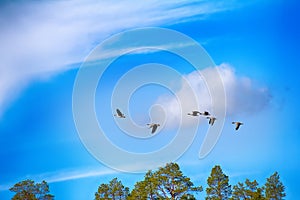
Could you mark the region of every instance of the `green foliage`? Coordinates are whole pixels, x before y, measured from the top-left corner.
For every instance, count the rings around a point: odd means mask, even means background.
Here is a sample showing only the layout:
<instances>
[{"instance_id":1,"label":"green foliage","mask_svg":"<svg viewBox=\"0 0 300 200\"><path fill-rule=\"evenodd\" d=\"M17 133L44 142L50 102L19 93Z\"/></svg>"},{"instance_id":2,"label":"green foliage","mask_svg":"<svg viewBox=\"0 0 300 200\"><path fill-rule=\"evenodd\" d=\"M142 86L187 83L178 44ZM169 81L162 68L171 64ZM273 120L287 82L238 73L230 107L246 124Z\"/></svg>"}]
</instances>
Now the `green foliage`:
<instances>
[{"instance_id":1,"label":"green foliage","mask_svg":"<svg viewBox=\"0 0 300 200\"><path fill-rule=\"evenodd\" d=\"M134 188L130 194L131 195L127 198L130 200L140 200L151 199L151 200L163 198L158 194L157 190L158 186L158 182L156 178L153 176L153 172L152 171L148 171L145 176L144 180L136 183L134 187Z\"/></svg>"},{"instance_id":2,"label":"green foliage","mask_svg":"<svg viewBox=\"0 0 300 200\"><path fill-rule=\"evenodd\" d=\"M95 200L179 200L196 200L194 193L203 191L202 186L194 186L189 177L183 175L178 164L174 163L169 163L155 171L149 170L145 175L143 180L135 183L133 190L129 193L129 188L124 186L116 177L107 184L102 183L95 194ZM285 192L285 188L283 184L280 180L279 174L276 172L267 179L264 186L260 187L256 180L252 181L246 178L245 182L238 182L237 185L233 186L233 192L231 189L231 185L229 185L229 177L224 174L220 166L217 165L212 168L211 173L207 180L206 196L205 200L281 200L286 196ZM15 193L11 200L53 200L54 196L50 194L49 187L46 181L42 181L41 183L35 183L31 180L25 180L15 184L10 190L10 191Z\"/></svg>"},{"instance_id":3,"label":"green foliage","mask_svg":"<svg viewBox=\"0 0 300 200\"><path fill-rule=\"evenodd\" d=\"M194 195L190 194L185 194L179 199L182 200L196 200L196 197L195 199Z\"/></svg>"},{"instance_id":4,"label":"green foliage","mask_svg":"<svg viewBox=\"0 0 300 200\"><path fill-rule=\"evenodd\" d=\"M246 179L245 184L240 182L236 185L233 188L233 194L231 199L234 200L248 200L252 199L258 200L262 200L266 199L263 197L262 191L263 193L263 188L259 188L256 180L252 181L251 181L248 179Z\"/></svg>"},{"instance_id":5,"label":"green foliage","mask_svg":"<svg viewBox=\"0 0 300 200\"><path fill-rule=\"evenodd\" d=\"M116 177L109 182L109 184L102 184L98 187L98 191L95 194L95 200L105 200L109 199L116 200L123 200L127 199L129 193L129 189L128 187L124 187L121 181L118 181Z\"/></svg>"},{"instance_id":6,"label":"green foliage","mask_svg":"<svg viewBox=\"0 0 300 200\"><path fill-rule=\"evenodd\" d=\"M10 190L11 191L17 193L13 196L12 200L50 200L54 199L54 196L50 194L49 193L49 187L46 181L43 181L40 183L35 184L34 181L30 180L25 180L15 184Z\"/></svg>"},{"instance_id":7,"label":"green foliage","mask_svg":"<svg viewBox=\"0 0 300 200\"><path fill-rule=\"evenodd\" d=\"M165 199L178 199L182 197L184 195L189 193L190 192L200 192L203 190L202 187L194 187L194 186L189 177L184 176L180 169L178 164L174 163L170 163L163 167L159 168L159 170L154 173L154 176L158 183L158 191L159 195L163 197Z\"/></svg>"},{"instance_id":8,"label":"green foliage","mask_svg":"<svg viewBox=\"0 0 300 200\"><path fill-rule=\"evenodd\" d=\"M207 180L208 187L206 189L207 197L206 195L206 200L226 200L230 198L232 192L231 189L231 185L229 185L229 180L228 176L223 173L221 167L218 165L216 165L216 166L212 168L210 176Z\"/></svg>"},{"instance_id":9,"label":"green foliage","mask_svg":"<svg viewBox=\"0 0 300 200\"><path fill-rule=\"evenodd\" d=\"M156 172L148 171L146 175L144 180L136 183L134 188L131 193L129 199L153 199L151 200L158 199L191 199L189 200L195 199L191 192L200 192L203 190L201 186L196 188L188 177L184 176L180 169L178 164L174 163L170 163L163 167L159 168Z\"/></svg>"},{"instance_id":10,"label":"green foliage","mask_svg":"<svg viewBox=\"0 0 300 200\"><path fill-rule=\"evenodd\" d=\"M285 188L281 181L280 180L279 174L276 171L275 173L268 178L267 177L267 181L265 184L265 195L267 200L280 200L287 195L284 192Z\"/></svg>"}]
</instances>

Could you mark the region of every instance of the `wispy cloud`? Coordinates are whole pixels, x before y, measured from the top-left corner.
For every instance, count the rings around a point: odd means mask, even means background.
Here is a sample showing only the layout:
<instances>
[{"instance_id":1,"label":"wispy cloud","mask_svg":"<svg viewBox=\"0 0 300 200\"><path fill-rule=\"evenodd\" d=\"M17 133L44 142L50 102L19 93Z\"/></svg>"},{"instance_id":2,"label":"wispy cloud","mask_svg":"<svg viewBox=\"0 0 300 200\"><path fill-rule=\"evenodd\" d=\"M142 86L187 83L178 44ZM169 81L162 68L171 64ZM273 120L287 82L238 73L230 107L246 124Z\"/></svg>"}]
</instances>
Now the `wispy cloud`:
<instances>
[{"instance_id":1,"label":"wispy cloud","mask_svg":"<svg viewBox=\"0 0 300 200\"><path fill-rule=\"evenodd\" d=\"M61 182L66 181L79 179L84 178L94 177L106 175L117 174L121 172L119 172L114 170L104 169L96 169L92 170L79 170L63 172L56 173L58 172L46 174L40 176L39 179L42 180L46 180L50 183Z\"/></svg>"},{"instance_id":2,"label":"wispy cloud","mask_svg":"<svg viewBox=\"0 0 300 200\"><path fill-rule=\"evenodd\" d=\"M199 17L233 8L235 4L224 1L220 1L212 3L208 1L195 1L179 0L166 2L156 1L85 1L34 1L14 3L3 3L0 9L0 25L1 29L0 36L0 53L1 57L0 70L0 115L3 111L5 106L9 101L13 97L23 88L33 80L69 69L71 64L80 63L94 46L110 35L129 28L149 26L158 26L164 24L178 23L182 20L191 20L195 17Z\"/></svg>"},{"instance_id":3,"label":"wispy cloud","mask_svg":"<svg viewBox=\"0 0 300 200\"><path fill-rule=\"evenodd\" d=\"M180 42L175 43L171 43L163 42L165 43L160 45L158 44L154 45L142 46L138 44L133 44L128 47L128 45L122 46L113 45L112 47L102 47L98 49L97 50L97 51L101 51L101 53L94 53L89 55L88 60L89 61L96 61L103 60L115 57L117 57L120 55L127 54L131 55L138 54L146 54L153 53L165 50L170 50L181 49L193 46L196 44L187 42L185 43L178 43ZM134 39L130 39L133 41L134 43Z\"/></svg>"},{"instance_id":4,"label":"wispy cloud","mask_svg":"<svg viewBox=\"0 0 300 200\"><path fill-rule=\"evenodd\" d=\"M88 178L101 176L117 174L121 172L115 171L117 170L98 168L100 169L88 169L84 168L86 169L79 169L63 170L32 175L28 175L22 178L21 180L31 179L37 182L41 182L43 180L47 181L49 183L54 183L59 182L70 181L78 179ZM8 190L11 187L18 181L21 181L19 180L14 181L16 182L7 183L0 185L0 191Z\"/></svg>"},{"instance_id":5,"label":"wispy cloud","mask_svg":"<svg viewBox=\"0 0 300 200\"><path fill-rule=\"evenodd\" d=\"M209 76L210 72L214 68L207 68L203 70L193 72L184 76L182 82L180 89L174 94L178 97L172 96L162 96L158 98L156 103L160 105L165 109L166 117L166 127L173 127L179 124L182 117L182 125L188 126L193 123L197 123L197 121L192 120L186 116L187 113L198 109L202 112L206 110L212 113L213 109L212 100L205 81L202 77L201 74L208 78L214 79L215 77ZM271 95L267 87L254 84L254 81L247 77L241 77L236 74L232 66L224 63L216 67L222 80L226 96L226 107L227 115L232 116L237 116L254 114L262 110L270 103ZM192 97L194 94L197 98L199 103L195 103Z\"/></svg>"},{"instance_id":6,"label":"wispy cloud","mask_svg":"<svg viewBox=\"0 0 300 200\"><path fill-rule=\"evenodd\" d=\"M25 180L28 179L34 180L36 182L40 182L44 180L48 183L55 183L59 182L70 181L80 179L96 177L110 175L117 175L121 173L124 173L124 171L119 171L111 168L105 167L83 167L85 168L61 169L56 171L48 172L37 174L29 174L19 178L10 182L0 184L0 191L4 191L7 190L19 181ZM138 161L140 162L128 163L124 163L120 164L119 168L122 169L132 169L132 171L136 171L138 169L149 169L154 168L155 164L155 162L154 161L153 165L148 163L150 162L146 162Z\"/></svg>"}]
</instances>

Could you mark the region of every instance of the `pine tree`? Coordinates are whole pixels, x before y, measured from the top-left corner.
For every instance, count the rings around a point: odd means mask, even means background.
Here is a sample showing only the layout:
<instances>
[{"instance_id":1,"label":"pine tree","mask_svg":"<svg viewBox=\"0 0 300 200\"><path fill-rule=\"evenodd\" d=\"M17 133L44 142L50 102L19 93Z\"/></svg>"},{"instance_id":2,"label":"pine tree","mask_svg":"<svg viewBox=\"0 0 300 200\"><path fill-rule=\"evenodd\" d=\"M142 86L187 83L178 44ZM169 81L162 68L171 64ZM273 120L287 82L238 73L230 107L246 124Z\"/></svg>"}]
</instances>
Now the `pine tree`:
<instances>
[{"instance_id":1,"label":"pine tree","mask_svg":"<svg viewBox=\"0 0 300 200\"><path fill-rule=\"evenodd\" d=\"M231 185L229 185L229 180L228 176L223 173L221 167L218 165L216 165L216 166L212 168L210 176L207 180L208 188L206 188L206 194L207 192L206 200L226 200L230 198L232 192L231 189Z\"/></svg>"},{"instance_id":2,"label":"pine tree","mask_svg":"<svg viewBox=\"0 0 300 200\"><path fill-rule=\"evenodd\" d=\"M137 182L134 187L134 188L130 194L130 195L128 198L128 200L143 200L148 199L153 200L161 198L158 193L157 191L158 185L158 181L153 177L153 173L150 169L146 174L144 180L142 181Z\"/></svg>"},{"instance_id":3,"label":"pine tree","mask_svg":"<svg viewBox=\"0 0 300 200\"><path fill-rule=\"evenodd\" d=\"M195 192L199 192L203 190L201 186L195 187L194 185L188 177L184 176L177 163L170 163L163 167L159 168L156 172L149 171L146 175L144 180L135 184L135 188L132 191L128 199L141 199L145 200L146 199L153 200L162 199L160 200L170 199L174 200L185 199L194 200L195 198L192 193Z\"/></svg>"},{"instance_id":4,"label":"pine tree","mask_svg":"<svg viewBox=\"0 0 300 200\"><path fill-rule=\"evenodd\" d=\"M123 186L122 182L117 180L117 178L113 178L109 183L110 184L102 184L98 187L98 191L95 194L95 200L105 200L109 199L116 200L123 200L127 199L129 192L129 188Z\"/></svg>"},{"instance_id":5,"label":"pine tree","mask_svg":"<svg viewBox=\"0 0 300 200\"><path fill-rule=\"evenodd\" d=\"M280 200L287 195L284 192L285 188L283 184L280 180L280 178L278 172L275 172L275 173L268 178L267 177L267 181L265 184L265 195L267 200Z\"/></svg>"},{"instance_id":6,"label":"pine tree","mask_svg":"<svg viewBox=\"0 0 300 200\"><path fill-rule=\"evenodd\" d=\"M197 187L194 186L189 177L184 176L178 164L174 163L169 163L164 167L162 167L153 174L155 178L158 182L158 193L165 199L179 199L184 196L187 197L192 197L194 196L190 193L193 192L200 192L203 190L201 186Z\"/></svg>"},{"instance_id":7,"label":"pine tree","mask_svg":"<svg viewBox=\"0 0 300 200\"><path fill-rule=\"evenodd\" d=\"M263 200L265 199L262 193L263 191L263 189L259 187L258 186L257 180L251 181L248 179L246 179L245 184L240 182L236 185L233 188L233 194L231 199L234 200L248 200L252 199L259 200Z\"/></svg>"},{"instance_id":8,"label":"pine tree","mask_svg":"<svg viewBox=\"0 0 300 200\"><path fill-rule=\"evenodd\" d=\"M15 184L10 190L11 191L17 193L13 196L12 200L19 200L23 199L30 200L50 200L54 199L54 196L50 194L49 193L49 187L46 181L43 181L40 183L35 184L33 180L25 180Z\"/></svg>"}]
</instances>

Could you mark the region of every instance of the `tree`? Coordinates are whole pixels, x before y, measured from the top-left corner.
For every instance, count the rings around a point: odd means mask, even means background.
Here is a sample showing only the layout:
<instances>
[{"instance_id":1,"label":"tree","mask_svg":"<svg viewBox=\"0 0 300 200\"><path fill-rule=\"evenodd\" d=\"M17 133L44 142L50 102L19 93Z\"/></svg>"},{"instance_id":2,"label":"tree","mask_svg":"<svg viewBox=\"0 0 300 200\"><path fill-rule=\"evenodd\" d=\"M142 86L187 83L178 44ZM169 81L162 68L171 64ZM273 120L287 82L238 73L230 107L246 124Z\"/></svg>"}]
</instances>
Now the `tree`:
<instances>
[{"instance_id":1,"label":"tree","mask_svg":"<svg viewBox=\"0 0 300 200\"><path fill-rule=\"evenodd\" d=\"M284 192L285 188L283 184L279 179L280 179L278 172L276 172L268 178L265 184L265 195L267 200L280 200L287 195Z\"/></svg>"},{"instance_id":2,"label":"tree","mask_svg":"<svg viewBox=\"0 0 300 200\"><path fill-rule=\"evenodd\" d=\"M46 181L43 181L40 183L35 184L34 181L30 180L25 180L15 184L10 190L11 191L17 193L13 196L12 200L50 200L54 199L54 196L50 194L49 193L49 187Z\"/></svg>"},{"instance_id":3,"label":"tree","mask_svg":"<svg viewBox=\"0 0 300 200\"><path fill-rule=\"evenodd\" d=\"M95 200L104 200L108 199L117 200L123 200L127 199L129 193L129 189L128 187L124 187L121 181L118 181L116 177L109 182L109 184L102 184L98 187L98 191L95 194Z\"/></svg>"},{"instance_id":4,"label":"tree","mask_svg":"<svg viewBox=\"0 0 300 200\"><path fill-rule=\"evenodd\" d=\"M179 167L178 164L173 163L169 163L164 167L159 168L156 172L148 171L146 175L144 180L136 183L134 188L131 193L129 199L147 199L151 200L164 199L171 199L173 200L186 199L192 200L196 198L190 193L195 192L200 192L203 190L201 186L196 188L188 177L184 176Z\"/></svg>"},{"instance_id":5,"label":"tree","mask_svg":"<svg viewBox=\"0 0 300 200\"><path fill-rule=\"evenodd\" d=\"M216 165L216 166L212 168L210 176L207 180L208 187L206 189L207 197L206 195L206 200L226 200L230 197L232 192L231 189L231 185L229 185L229 180L228 176L223 173L221 167L218 165Z\"/></svg>"},{"instance_id":6,"label":"tree","mask_svg":"<svg viewBox=\"0 0 300 200\"><path fill-rule=\"evenodd\" d=\"M252 199L259 200L263 200L265 199L262 193L263 191L263 189L259 187L258 186L257 180L251 181L248 179L246 179L245 184L239 182L238 184L233 187L233 191L232 200L248 200Z\"/></svg>"},{"instance_id":7,"label":"tree","mask_svg":"<svg viewBox=\"0 0 300 200\"><path fill-rule=\"evenodd\" d=\"M184 176L181 170L180 169L178 164L174 163L169 163L164 167L159 168L154 174L153 174L158 183L158 191L159 195L163 197L165 199L180 199L183 195L187 196L187 195L191 196L193 195L189 193L191 192L200 192L203 190L201 186L197 187L194 187L194 185L188 177Z\"/></svg>"},{"instance_id":8,"label":"tree","mask_svg":"<svg viewBox=\"0 0 300 200\"><path fill-rule=\"evenodd\" d=\"M148 199L153 200L161 198L158 193L157 190L158 186L158 182L157 179L154 178L153 173L151 170L147 172L143 181L140 181L135 184L134 188L131 192L129 198L128 196L128 200L143 200Z\"/></svg>"},{"instance_id":9,"label":"tree","mask_svg":"<svg viewBox=\"0 0 300 200\"><path fill-rule=\"evenodd\" d=\"M139 181L141 182L137 182L134 186L134 188L131 192L127 199L130 200L141 200L148 199L148 192L145 190L146 186L146 185L145 181ZM153 199L155 198L151 198L149 199Z\"/></svg>"},{"instance_id":10,"label":"tree","mask_svg":"<svg viewBox=\"0 0 300 200\"><path fill-rule=\"evenodd\" d=\"M194 195L189 194L185 194L179 199L182 200L196 200L196 197L195 199Z\"/></svg>"}]
</instances>

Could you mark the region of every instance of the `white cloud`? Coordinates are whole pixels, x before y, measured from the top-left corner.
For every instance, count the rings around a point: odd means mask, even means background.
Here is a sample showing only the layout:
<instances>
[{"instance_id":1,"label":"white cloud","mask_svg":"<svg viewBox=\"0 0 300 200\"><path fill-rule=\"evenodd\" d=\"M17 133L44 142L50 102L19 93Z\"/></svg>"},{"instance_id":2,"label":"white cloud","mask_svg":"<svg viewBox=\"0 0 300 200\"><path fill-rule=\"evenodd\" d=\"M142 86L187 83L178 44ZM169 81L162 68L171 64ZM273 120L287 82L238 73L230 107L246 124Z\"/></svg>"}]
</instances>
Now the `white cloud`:
<instances>
[{"instance_id":1,"label":"white cloud","mask_svg":"<svg viewBox=\"0 0 300 200\"><path fill-rule=\"evenodd\" d=\"M38 179L43 180L47 180L47 182L52 183L57 182L61 182L66 181L79 179L84 178L95 177L99 176L115 174L119 173L119 172L112 170L107 170L109 169L103 170L104 169L100 169L96 170L87 170L75 171L59 172L61 173L56 172L54 173L50 173L46 175L39 176Z\"/></svg>"},{"instance_id":2,"label":"white cloud","mask_svg":"<svg viewBox=\"0 0 300 200\"><path fill-rule=\"evenodd\" d=\"M28 179L34 180L36 182L40 182L44 180L48 183L53 183L60 182L69 181L86 178L96 177L110 175L116 175L124 172L105 167L83 167L85 168L69 169L63 169L56 171L48 172L37 174L30 174L13 181L14 182L9 182L0 184L0 191L4 191L7 190L19 181L25 180ZM134 172L134 170L142 168L150 168L154 166L149 165L149 162L145 163L141 162L134 162L136 163L124 164L119 168L132 168Z\"/></svg>"},{"instance_id":3,"label":"white cloud","mask_svg":"<svg viewBox=\"0 0 300 200\"><path fill-rule=\"evenodd\" d=\"M187 75L183 76L180 89L174 94L177 96L162 96L158 98L156 104L163 106L166 116L166 127L172 128L180 123L180 118L182 117L182 125L187 126L197 123L196 119L186 115L189 112L195 110L204 111L208 111L214 114L218 105L213 106L211 96L206 84L206 81L201 77L205 77L213 80L215 78L209 74L216 69L212 68L207 68L202 70L193 72ZM237 76L233 68L229 65L224 63L216 67L222 80L226 96L226 111L229 116L238 116L257 113L264 109L269 104L271 97L270 92L266 87L256 86L250 78ZM204 120L206 118L200 118L200 122ZM191 97L196 96L196 100ZM180 113L182 110L182 115Z\"/></svg>"},{"instance_id":4,"label":"white cloud","mask_svg":"<svg viewBox=\"0 0 300 200\"><path fill-rule=\"evenodd\" d=\"M29 179L33 180L37 182L40 182L44 180L48 182L49 183L61 182L75 180L84 178L88 178L100 176L117 174L121 172L119 172L115 170L109 169L104 169L98 168L100 169L81 169L63 170L33 175L28 175L22 178L21 180L24 180ZM8 183L0 185L0 191L8 190L11 187L18 181L20 181L20 180L16 180L15 182Z\"/></svg>"},{"instance_id":5,"label":"white cloud","mask_svg":"<svg viewBox=\"0 0 300 200\"><path fill-rule=\"evenodd\" d=\"M271 94L266 86L259 86L253 81L247 77L240 77L236 75L232 67L227 64L221 64L220 67L221 76L225 87L227 99L227 113L230 115L254 114L261 111L270 103L271 98Z\"/></svg>"},{"instance_id":6,"label":"white cloud","mask_svg":"<svg viewBox=\"0 0 300 200\"><path fill-rule=\"evenodd\" d=\"M0 116L10 99L16 95L20 90L33 80L69 69L71 64L83 61L84 58L94 46L110 35L129 28L145 26L155 26L174 23L184 20L189 19L194 16L199 17L209 14L233 8L233 4L220 2L216 3L212 3L208 1L192 2L185 0L163 2L159 1L64 1L34 1L2 4L0 11L0 56L1 60L0 67Z\"/></svg>"}]
</instances>

